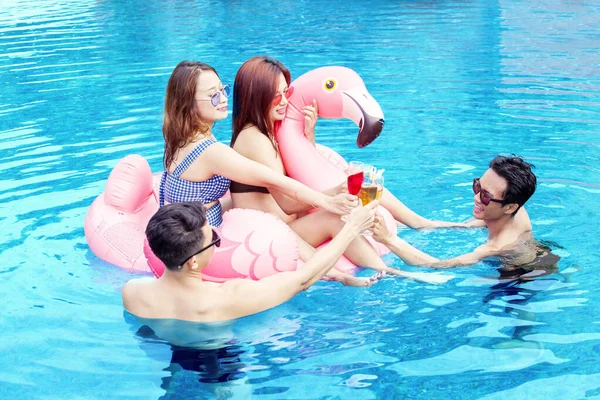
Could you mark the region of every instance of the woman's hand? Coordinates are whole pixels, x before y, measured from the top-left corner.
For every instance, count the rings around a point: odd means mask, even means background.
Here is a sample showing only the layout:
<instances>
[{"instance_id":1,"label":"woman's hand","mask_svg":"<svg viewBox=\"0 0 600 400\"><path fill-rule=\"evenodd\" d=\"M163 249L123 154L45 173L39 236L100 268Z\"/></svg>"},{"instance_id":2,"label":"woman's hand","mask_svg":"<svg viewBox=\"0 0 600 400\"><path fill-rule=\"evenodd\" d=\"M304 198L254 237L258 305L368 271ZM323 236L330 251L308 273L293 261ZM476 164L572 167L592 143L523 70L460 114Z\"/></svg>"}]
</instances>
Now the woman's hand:
<instances>
[{"instance_id":1,"label":"woman's hand","mask_svg":"<svg viewBox=\"0 0 600 400\"><path fill-rule=\"evenodd\" d=\"M302 111L305 114L304 121L305 119L304 130L305 135L311 143L315 144L315 129L318 118L318 108L316 100L313 99L312 104L313 105L305 106Z\"/></svg>"},{"instance_id":2,"label":"woman's hand","mask_svg":"<svg viewBox=\"0 0 600 400\"><path fill-rule=\"evenodd\" d=\"M322 204L319 204L322 208L329 212L340 215L343 215L348 213L358 205L358 197L351 195L347 193L341 193L334 196L329 196L325 195Z\"/></svg>"},{"instance_id":3,"label":"woman's hand","mask_svg":"<svg viewBox=\"0 0 600 400\"><path fill-rule=\"evenodd\" d=\"M348 193L348 189L347 180L346 180L339 184L322 192L324 194L330 196L334 196L341 193Z\"/></svg>"}]
</instances>

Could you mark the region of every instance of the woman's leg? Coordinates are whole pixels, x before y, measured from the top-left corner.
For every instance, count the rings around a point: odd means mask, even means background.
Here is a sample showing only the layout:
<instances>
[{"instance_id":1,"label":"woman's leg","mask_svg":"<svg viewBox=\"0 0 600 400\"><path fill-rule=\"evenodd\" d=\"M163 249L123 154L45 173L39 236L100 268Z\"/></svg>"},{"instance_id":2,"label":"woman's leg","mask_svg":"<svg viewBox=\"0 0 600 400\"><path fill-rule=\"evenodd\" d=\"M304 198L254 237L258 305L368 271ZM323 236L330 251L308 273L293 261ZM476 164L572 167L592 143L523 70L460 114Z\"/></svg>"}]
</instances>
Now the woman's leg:
<instances>
[{"instance_id":1,"label":"woman's leg","mask_svg":"<svg viewBox=\"0 0 600 400\"><path fill-rule=\"evenodd\" d=\"M289 223L290 228L294 231L311 246L315 247L332 238L340 231L344 224L338 215L329 213L323 210L319 210ZM363 237L359 235L348 247L344 254L351 261L358 266L393 273L397 272L396 270L385 265L385 264L371 244Z\"/></svg>"},{"instance_id":2,"label":"woman's leg","mask_svg":"<svg viewBox=\"0 0 600 400\"><path fill-rule=\"evenodd\" d=\"M385 188L380 199L380 204L390 212L396 221L415 229L427 227L430 225L430 221L427 219L419 215L406 206L390 192Z\"/></svg>"},{"instance_id":3,"label":"woman's leg","mask_svg":"<svg viewBox=\"0 0 600 400\"><path fill-rule=\"evenodd\" d=\"M385 264L371 244L363 237L359 235L349 246L344 254L356 265L417 281L428 283L437 284L444 283L454 277L451 275L444 275L440 273L429 273L404 271L389 267ZM343 224L339 216L321 210L291 222L288 225L301 237L314 247L333 237L340 231Z\"/></svg>"},{"instance_id":4,"label":"woman's leg","mask_svg":"<svg viewBox=\"0 0 600 400\"><path fill-rule=\"evenodd\" d=\"M333 268L326 275L327 278L341 283L346 286L371 286L381 277L377 274L369 278L359 278L347 273L339 271ZM313 256L316 252L315 248L309 244L298 235L297 235L299 255L300 259L305 262Z\"/></svg>"},{"instance_id":5,"label":"woman's leg","mask_svg":"<svg viewBox=\"0 0 600 400\"><path fill-rule=\"evenodd\" d=\"M463 223L459 223L434 220L430 220L419 215L405 205L389 191L384 188L379 204L389 211L397 222L398 222L414 229L427 228L438 228L461 227L471 227L470 225ZM471 226L475 227L476 225Z\"/></svg>"}]
</instances>

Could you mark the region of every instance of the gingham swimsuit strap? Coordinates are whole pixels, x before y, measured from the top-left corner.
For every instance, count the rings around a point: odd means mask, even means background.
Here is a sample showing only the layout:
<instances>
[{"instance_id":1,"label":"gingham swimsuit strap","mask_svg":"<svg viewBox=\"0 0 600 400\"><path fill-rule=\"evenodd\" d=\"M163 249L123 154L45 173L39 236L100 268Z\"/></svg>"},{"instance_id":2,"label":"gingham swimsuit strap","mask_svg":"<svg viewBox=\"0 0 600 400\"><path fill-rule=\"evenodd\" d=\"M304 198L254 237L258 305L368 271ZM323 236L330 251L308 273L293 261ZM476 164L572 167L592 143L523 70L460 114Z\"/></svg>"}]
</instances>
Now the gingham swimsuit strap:
<instances>
[{"instance_id":1,"label":"gingham swimsuit strap","mask_svg":"<svg viewBox=\"0 0 600 400\"><path fill-rule=\"evenodd\" d=\"M217 141L212 138L207 138L209 139L202 140L184 159L176 168L173 172L173 176L177 178L188 168L191 166L191 165L205 149Z\"/></svg>"},{"instance_id":2,"label":"gingham swimsuit strap","mask_svg":"<svg viewBox=\"0 0 600 400\"><path fill-rule=\"evenodd\" d=\"M159 207L163 207L164 205L165 198L164 193L164 188L166 180L167 175L167 171L165 169L162 174L159 189Z\"/></svg>"}]
</instances>

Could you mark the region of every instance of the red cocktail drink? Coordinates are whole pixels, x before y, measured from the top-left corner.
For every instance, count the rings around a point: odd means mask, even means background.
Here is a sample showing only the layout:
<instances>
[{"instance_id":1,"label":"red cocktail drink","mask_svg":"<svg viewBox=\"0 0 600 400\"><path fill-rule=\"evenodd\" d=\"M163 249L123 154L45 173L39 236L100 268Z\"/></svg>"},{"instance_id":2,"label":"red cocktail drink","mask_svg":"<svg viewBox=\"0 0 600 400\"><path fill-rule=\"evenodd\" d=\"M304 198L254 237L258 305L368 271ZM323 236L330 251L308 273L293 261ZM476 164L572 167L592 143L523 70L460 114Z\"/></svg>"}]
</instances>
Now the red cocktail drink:
<instances>
[{"instance_id":1,"label":"red cocktail drink","mask_svg":"<svg viewBox=\"0 0 600 400\"><path fill-rule=\"evenodd\" d=\"M348 176L347 180L348 186L348 192L353 195L356 195L360 192L362 184L364 179L364 175L363 171L356 173Z\"/></svg>"}]
</instances>

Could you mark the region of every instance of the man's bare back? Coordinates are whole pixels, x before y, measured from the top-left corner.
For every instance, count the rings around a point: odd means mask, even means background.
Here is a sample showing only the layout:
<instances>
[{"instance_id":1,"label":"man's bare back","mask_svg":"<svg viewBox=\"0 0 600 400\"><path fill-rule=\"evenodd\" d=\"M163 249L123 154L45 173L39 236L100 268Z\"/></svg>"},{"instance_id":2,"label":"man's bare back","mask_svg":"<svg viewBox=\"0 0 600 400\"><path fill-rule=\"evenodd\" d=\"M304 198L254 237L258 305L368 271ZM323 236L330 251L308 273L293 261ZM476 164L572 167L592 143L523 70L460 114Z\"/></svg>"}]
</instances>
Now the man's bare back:
<instances>
[{"instance_id":1,"label":"man's bare back","mask_svg":"<svg viewBox=\"0 0 600 400\"><path fill-rule=\"evenodd\" d=\"M228 319L219 313L225 302L226 297L233 288L226 284L221 285L200 280L202 279L179 281L171 279L139 278L128 282L123 290L123 297L125 302L125 308L133 314L143 318L167 318L202 322L223 320ZM134 297L136 301L125 301Z\"/></svg>"},{"instance_id":2,"label":"man's bare back","mask_svg":"<svg viewBox=\"0 0 600 400\"><path fill-rule=\"evenodd\" d=\"M378 202L373 202L367 206L354 209L339 234L313 256L297 271L283 272L255 281L247 279L234 279L219 285L203 281L202 271L210 262L214 249L220 239L210 242L214 231L206 221L203 205L195 203L170 204L160 209L150 220L146 233L151 248L167 267L159 279L149 278L131 279L123 289L122 296L125 309L135 316L150 319L173 319L198 322L211 322L235 319L269 309L283 303L321 279L334 265L351 242L362 232L372 226ZM183 237L195 238L191 251L180 243ZM195 254L193 248L202 249Z\"/></svg>"}]
</instances>

